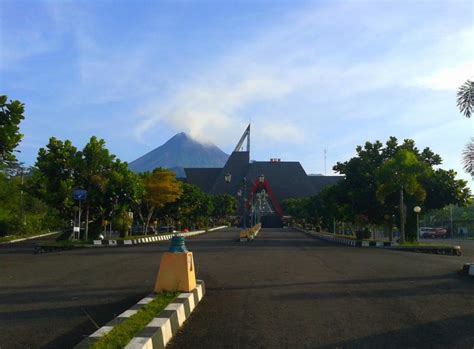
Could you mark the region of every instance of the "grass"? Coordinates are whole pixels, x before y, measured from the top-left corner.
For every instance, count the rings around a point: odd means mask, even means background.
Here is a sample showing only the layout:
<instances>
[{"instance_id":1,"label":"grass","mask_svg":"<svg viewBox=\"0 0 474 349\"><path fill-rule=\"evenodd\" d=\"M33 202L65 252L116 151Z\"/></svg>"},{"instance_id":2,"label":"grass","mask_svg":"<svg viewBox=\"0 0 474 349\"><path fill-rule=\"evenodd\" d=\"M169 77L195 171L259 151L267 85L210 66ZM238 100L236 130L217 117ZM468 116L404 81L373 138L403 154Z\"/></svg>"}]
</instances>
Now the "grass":
<instances>
[{"instance_id":1,"label":"grass","mask_svg":"<svg viewBox=\"0 0 474 349\"><path fill-rule=\"evenodd\" d=\"M178 293L163 293L157 295L155 299L138 310L138 312L115 327L92 346L93 349L115 349L124 348L130 341L137 334L146 327L147 324L154 318L170 303L175 299Z\"/></svg>"}]
</instances>

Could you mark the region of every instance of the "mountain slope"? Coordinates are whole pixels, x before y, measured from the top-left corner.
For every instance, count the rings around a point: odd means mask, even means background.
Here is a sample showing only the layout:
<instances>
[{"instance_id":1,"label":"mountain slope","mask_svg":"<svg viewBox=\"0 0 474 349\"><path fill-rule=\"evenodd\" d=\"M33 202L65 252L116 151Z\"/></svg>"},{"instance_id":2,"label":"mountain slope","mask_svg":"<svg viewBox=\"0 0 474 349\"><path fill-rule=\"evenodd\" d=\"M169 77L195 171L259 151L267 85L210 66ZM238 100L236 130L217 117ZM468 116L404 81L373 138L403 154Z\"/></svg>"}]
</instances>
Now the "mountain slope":
<instances>
[{"instance_id":1,"label":"mountain slope","mask_svg":"<svg viewBox=\"0 0 474 349\"><path fill-rule=\"evenodd\" d=\"M178 133L161 146L157 148L137 159L129 163L129 168L134 172L142 172L151 171L158 167L166 168L172 170L177 173L177 177L185 177L183 168L188 167L223 167L229 155L224 152L213 144L207 144L201 143L193 139L184 133Z\"/></svg>"}]
</instances>

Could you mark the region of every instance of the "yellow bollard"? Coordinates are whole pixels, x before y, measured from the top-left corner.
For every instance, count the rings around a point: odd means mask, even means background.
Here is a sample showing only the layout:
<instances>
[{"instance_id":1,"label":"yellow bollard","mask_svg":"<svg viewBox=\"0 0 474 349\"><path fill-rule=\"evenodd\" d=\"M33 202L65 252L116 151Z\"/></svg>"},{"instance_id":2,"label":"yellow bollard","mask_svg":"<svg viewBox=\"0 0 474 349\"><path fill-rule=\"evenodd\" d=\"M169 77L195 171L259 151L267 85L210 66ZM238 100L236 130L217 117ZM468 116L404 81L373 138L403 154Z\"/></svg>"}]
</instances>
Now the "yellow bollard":
<instances>
[{"instance_id":1,"label":"yellow bollard","mask_svg":"<svg viewBox=\"0 0 474 349\"><path fill-rule=\"evenodd\" d=\"M158 293L161 292L166 291L175 292L173 291L189 292L193 290L196 286L195 268L193 258L193 254L187 250L184 244L184 238L179 236L174 236L171 241L172 243L169 252L165 252L162 257L154 291Z\"/></svg>"}]
</instances>

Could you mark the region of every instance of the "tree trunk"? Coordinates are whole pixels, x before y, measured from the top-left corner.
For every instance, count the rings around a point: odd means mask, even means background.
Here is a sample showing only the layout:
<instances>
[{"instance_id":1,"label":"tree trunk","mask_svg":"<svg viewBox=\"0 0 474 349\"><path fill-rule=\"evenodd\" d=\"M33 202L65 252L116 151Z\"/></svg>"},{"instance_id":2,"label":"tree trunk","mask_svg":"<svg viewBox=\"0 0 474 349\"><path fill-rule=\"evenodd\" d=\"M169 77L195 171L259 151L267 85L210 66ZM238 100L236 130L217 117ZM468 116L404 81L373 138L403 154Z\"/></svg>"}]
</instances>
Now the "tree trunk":
<instances>
[{"instance_id":1,"label":"tree trunk","mask_svg":"<svg viewBox=\"0 0 474 349\"><path fill-rule=\"evenodd\" d=\"M388 223L387 222L387 227L389 239L390 242L394 241L393 240L393 224L392 220Z\"/></svg>"},{"instance_id":2,"label":"tree trunk","mask_svg":"<svg viewBox=\"0 0 474 349\"><path fill-rule=\"evenodd\" d=\"M405 242L405 220L404 199L403 186L401 186L400 191L400 200L399 204L400 212L400 242L403 243Z\"/></svg>"},{"instance_id":3,"label":"tree trunk","mask_svg":"<svg viewBox=\"0 0 474 349\"><path fill-rule=\"evenodd\" d=\"M155 207L151 207L149 210L146 221L145 226L144 236L145 235L147 235L149 225L154 213L155 209Z\"/></svg>"}]
</instances>

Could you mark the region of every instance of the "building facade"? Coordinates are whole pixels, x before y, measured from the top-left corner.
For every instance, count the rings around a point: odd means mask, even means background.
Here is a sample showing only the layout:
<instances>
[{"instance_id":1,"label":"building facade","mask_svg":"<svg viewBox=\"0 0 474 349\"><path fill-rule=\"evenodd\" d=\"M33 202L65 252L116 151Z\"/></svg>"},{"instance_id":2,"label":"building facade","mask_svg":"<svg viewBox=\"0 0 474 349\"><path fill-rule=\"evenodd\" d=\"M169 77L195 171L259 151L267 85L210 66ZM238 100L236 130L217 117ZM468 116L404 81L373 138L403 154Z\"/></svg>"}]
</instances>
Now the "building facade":
<instances>
[{"instance_id":1,"label":"building facade","mask_svg":"<svg viewBox=\"0 0 474 349\"><path fill-rule=\"evenodd\" d=\"M268 222L267 226L281 224L281 219L284 214L280 204L284 199L309 197L318 193L325 187L336 183L344 177L340 176L307 175L299 161L282 161L278 159L272 159L268 161L250 161L250 125L249 125L223 168L185 168L186 182L195 185L205 192L214 195L227 194L234 196L244 197L247 203L247 212L249 216L257 210L262 217L262 223ZM245 139L247 142L247 150L242 150ZM262 193L266 195L257 195Z\"/></svg>"}]
</instances>

